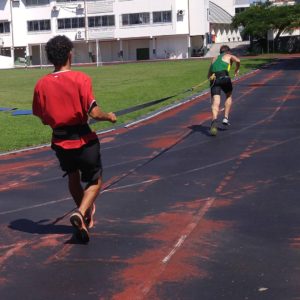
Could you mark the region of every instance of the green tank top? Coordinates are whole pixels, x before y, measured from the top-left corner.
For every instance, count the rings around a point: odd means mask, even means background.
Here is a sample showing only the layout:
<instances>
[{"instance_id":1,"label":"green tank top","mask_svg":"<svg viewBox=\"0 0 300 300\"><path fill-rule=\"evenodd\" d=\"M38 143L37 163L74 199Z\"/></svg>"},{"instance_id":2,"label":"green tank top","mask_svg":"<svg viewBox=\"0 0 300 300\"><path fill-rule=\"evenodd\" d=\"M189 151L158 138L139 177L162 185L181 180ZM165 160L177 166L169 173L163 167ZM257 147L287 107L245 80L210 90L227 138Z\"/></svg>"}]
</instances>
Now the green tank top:
<instances>
[{"instance_id":1,"label":"green tank top","mask_svg":"<svg viewBox=\"0 0 300 300\"><path fill-rule=\"evenodd\" d=\"M224 62L222 58L223 58L224 54L220 54L212 65L211 68L211 72L214 73L224 71L230 71L230 64Z\"/></svg>"}]
</instances>

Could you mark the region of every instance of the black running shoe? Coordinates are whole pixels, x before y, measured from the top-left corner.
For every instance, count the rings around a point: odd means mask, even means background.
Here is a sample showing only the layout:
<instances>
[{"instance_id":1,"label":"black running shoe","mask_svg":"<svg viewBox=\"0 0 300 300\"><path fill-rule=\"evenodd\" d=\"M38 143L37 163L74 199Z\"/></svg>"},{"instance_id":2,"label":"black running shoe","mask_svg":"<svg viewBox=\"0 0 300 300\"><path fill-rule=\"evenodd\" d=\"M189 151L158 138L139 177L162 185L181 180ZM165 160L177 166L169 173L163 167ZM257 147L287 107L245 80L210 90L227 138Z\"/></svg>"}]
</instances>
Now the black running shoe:
<instances>
[{"instance_id":1,"label":"black running shoe","mask_svg":"<svg viewBox=\"0 0 300 300\"><path fill-rule=\"evenodd\" d=\"M70 221L73 226L76 230L76 236L84 243L88 243L89 241L89 233L87 227L85 223L84 218L80 212L79 211L75 211L70 217Z\"/></svg>"}]
</instances>

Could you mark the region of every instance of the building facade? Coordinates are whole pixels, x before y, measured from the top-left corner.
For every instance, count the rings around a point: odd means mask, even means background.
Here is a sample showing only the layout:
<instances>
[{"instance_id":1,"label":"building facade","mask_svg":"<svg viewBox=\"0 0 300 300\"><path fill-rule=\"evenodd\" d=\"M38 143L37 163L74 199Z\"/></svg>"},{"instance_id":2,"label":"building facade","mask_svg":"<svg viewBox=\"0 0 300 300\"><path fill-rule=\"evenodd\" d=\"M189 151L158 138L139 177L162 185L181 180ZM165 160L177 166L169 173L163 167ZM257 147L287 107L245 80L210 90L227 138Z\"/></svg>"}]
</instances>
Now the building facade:
<instances>
[{"instance_id":1,"label":"building facade","mask_svg":"<svg viewBox=\"0 0 300 300\"><path fill-rule=\"evenodd\" d=\"M44 48L47 41L52 37L59 34L68 36L74 43L73 59L74 63L93 63L100 64L105 62L172 58L176 59L187 58L197 53L207 45L210 34L209 13L209 0L203 0L78 0L0 0L0 55L12 58L14 64L47 65L47 61ZM226 2L230 13L234 11L234 3L230 0L221 1Z\"/></svg>"}]
</instances>

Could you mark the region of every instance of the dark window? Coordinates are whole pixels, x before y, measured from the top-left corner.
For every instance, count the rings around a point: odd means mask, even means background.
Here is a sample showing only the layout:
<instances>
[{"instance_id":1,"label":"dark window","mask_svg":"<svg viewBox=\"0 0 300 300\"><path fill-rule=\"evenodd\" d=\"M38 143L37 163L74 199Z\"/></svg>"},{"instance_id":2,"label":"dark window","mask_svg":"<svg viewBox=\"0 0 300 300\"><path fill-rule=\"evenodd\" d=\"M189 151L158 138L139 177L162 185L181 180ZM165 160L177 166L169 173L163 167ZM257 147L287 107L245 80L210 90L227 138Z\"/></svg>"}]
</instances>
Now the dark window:
<instances>
[{"instance_id":1,"label":"dark window","mask_svg":"<svg viewBox=\"0 0 300 300\"><path fill-rule=\"evenodd\" d=\"M64 29L64 19L59 19L57 20L58 28L59 29Z\"/></svg>"},{"instance_id":2,"label":"dark window","mask_svg":"<svg viewBox=\"0 0 300 300\"><path fill-rule=\"evenodd\" d=\"M58 29L65 29L80 28L84 28L85 26L85 22L83 17L79 18L71 18L57 19L57 23Z\"/></svg>"},{"instance_id":3,"label":"dark window","mask_svg":"<svg viewBox=\"0 0 300 300\"><path fill-rule=\"evenodd\" d=\"M27 23L27 27L28 31L47 31L51 30L51 27L50 20L35 20L33 21L28 21Z\"/></svg>"},{"instance_id":4,"label":"dark window","mask_svg":"<svg viewBox=\"0 0 300 300\"><path fill-rule=\"evenodd\" d=\"M114 15L108 15L106 16L99 16L89 17L88 20L89 27L100 27L115 26L115 19Z\"/></svg>"},{"instance_id":5,"label":"dark window","mask_svg":"<svg viewBox=\"0 0 300 300\"><path fill-rule=\"evenodd\" d=\"M159 12L153 12L153 23L167 23L172 22L172 12L170 11L161 11Z\"/></svg>"},{"instance_id":6,"label":"dark window","mask_svg":"<svg viewBox=\"0 0 300 300\"><path fill-rule=\"evenodd\" d=\"M10 23L8 22L0 22L0 33L9 33L10 31Z\"/></svg>"},{"instance_id":7,"label":"dark window","mask_svg":"<svg viewBox=\"0 0 300 300\"><path fill-rule=\"evenodd\" d=\"M150 13L136 13L134 14L126 14L122 15L122 25L130 25L145 24L149 24L150 22Z\"/></svg>"},{"instance_id":8,"label":"dark window","mask_svg":"<svg viewBox=\"0 0 300 300\"><path fill-rule=\"evenodd\" d=\"M72 18L71 20L72 28L78 28L79 26L78 25L79 23L77 18Z\"/></svg>"},{"instance_id":9,"label":"dark window","mask_svg":"<svg viewBox=\"0 0 300 300\"><path fill-rule=\"evenodd\" d=\"M244 11L246 8L247 7L238 7L236 8L235 9L235 13L237 14Z\"/></svg>"},{"instance_id":10,"label":"dark window","mask_svg":"<svg viewBox=\"0 0 300 300\"><path fill-rule=\"evenodd\" d=\"M45 5L49 4L49 0L26 0L26 6L32 6Z\"/></svg>"}]
</instances>

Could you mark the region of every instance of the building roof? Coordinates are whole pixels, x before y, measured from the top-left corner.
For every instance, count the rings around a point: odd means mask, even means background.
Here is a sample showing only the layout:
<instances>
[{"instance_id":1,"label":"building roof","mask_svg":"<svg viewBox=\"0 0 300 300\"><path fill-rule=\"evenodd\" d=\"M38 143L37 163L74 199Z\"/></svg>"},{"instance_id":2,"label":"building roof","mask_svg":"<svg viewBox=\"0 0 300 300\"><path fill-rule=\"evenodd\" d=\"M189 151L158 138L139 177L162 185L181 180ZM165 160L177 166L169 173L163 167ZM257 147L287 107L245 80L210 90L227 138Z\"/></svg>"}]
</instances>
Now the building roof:
<instances>
[{"instance_id":1,"label":"building roof","mask_svg":"<svg viewBox=\"0 0 300 300\"><path fill-rule=\"evenodd\" d=\"M226 11L222 8L211 1L209 1L209 21L210 23L221 24L231 24L232 22L232 16Z\"/></svg>"}]
</instances>

